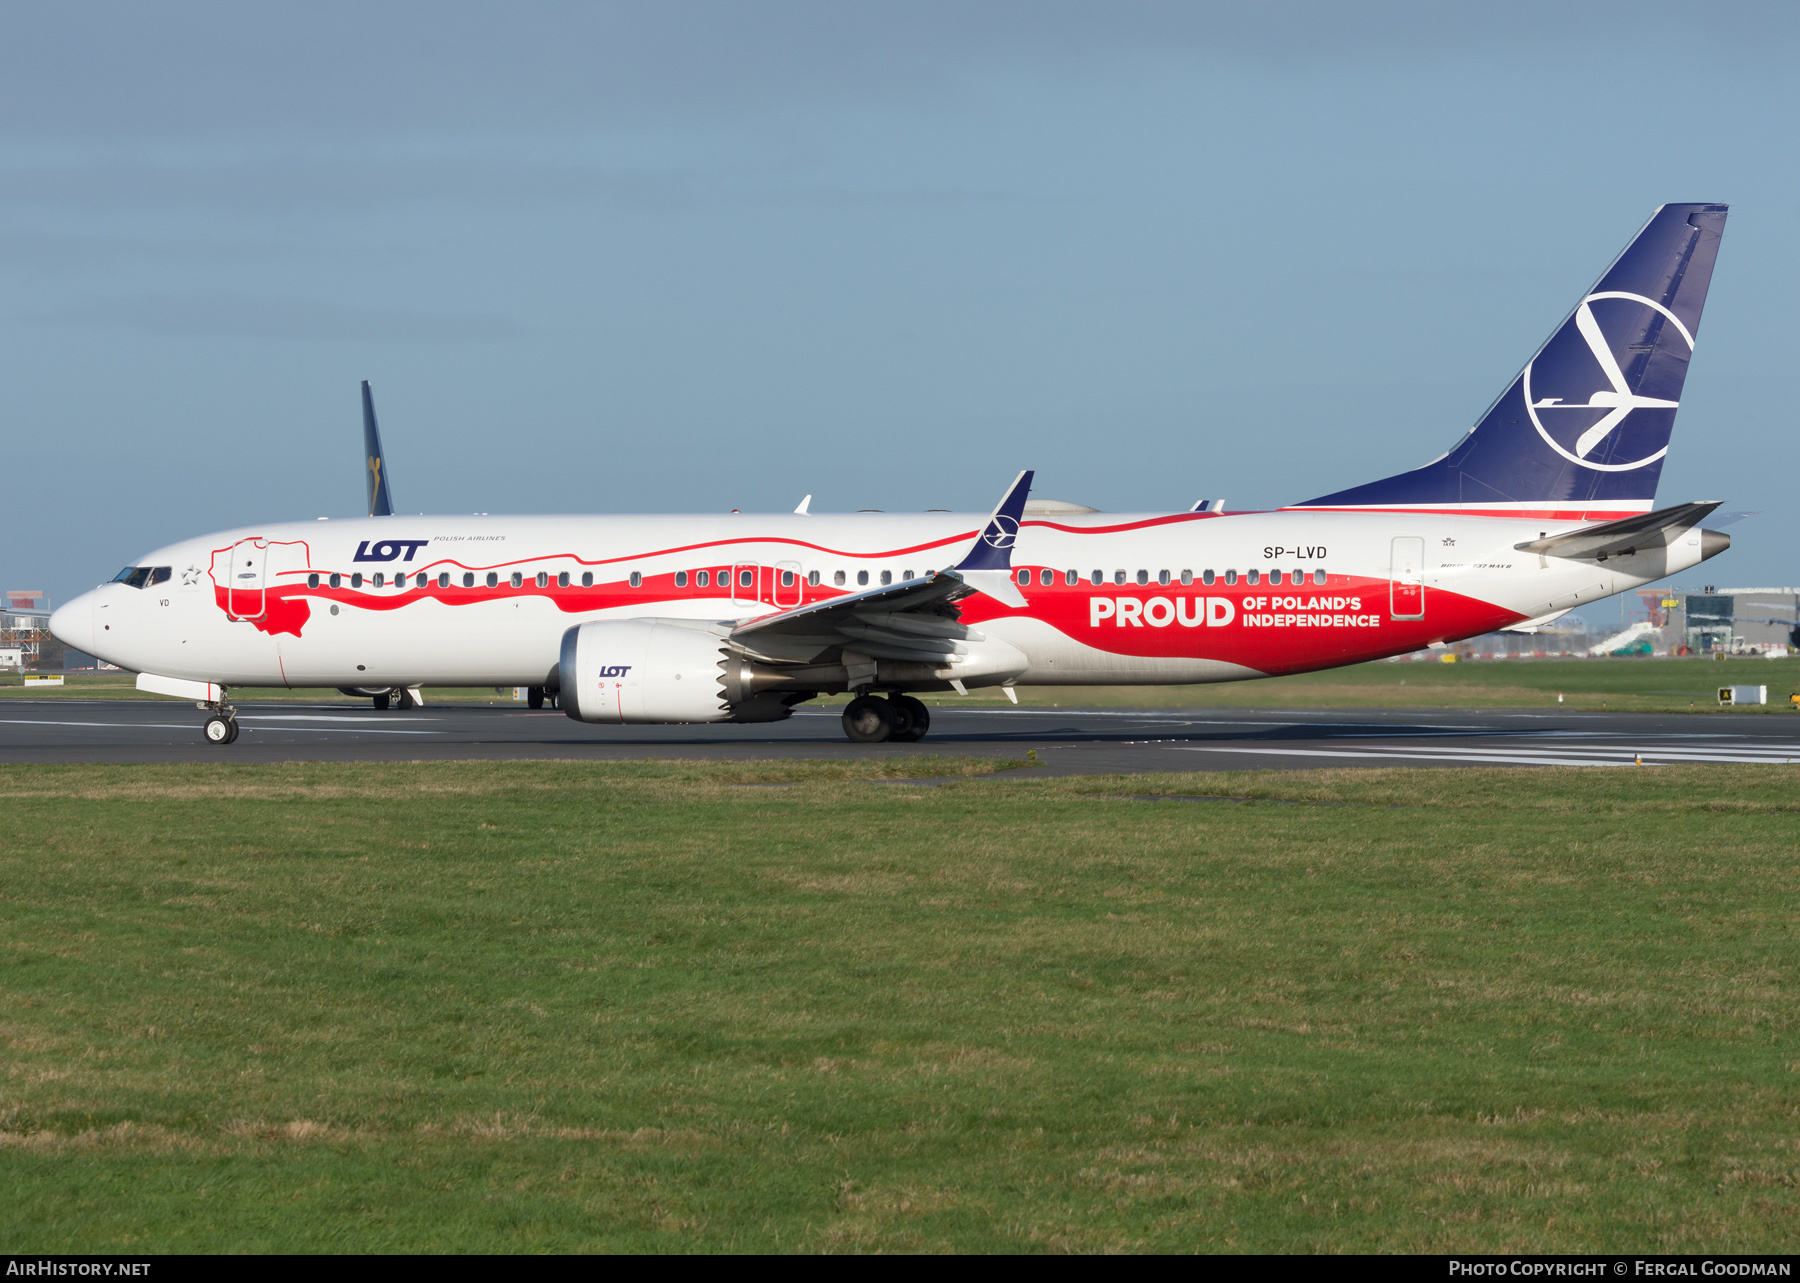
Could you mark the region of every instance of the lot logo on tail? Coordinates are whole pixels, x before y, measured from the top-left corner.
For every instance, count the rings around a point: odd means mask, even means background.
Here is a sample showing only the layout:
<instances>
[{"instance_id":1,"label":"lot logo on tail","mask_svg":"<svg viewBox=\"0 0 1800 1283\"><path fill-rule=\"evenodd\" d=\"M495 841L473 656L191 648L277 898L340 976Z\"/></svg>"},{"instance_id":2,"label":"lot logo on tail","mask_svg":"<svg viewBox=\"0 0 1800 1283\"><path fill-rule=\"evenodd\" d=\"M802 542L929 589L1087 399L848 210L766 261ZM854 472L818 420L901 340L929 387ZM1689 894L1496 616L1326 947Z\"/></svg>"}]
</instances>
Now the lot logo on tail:
<instances>
[{"instance_id":1,"label":"lot logo on tail","mask_svg":"<svg viewBox=\"0 0 1800 1283\"><path fill-rule=\"evenodd\" d=\"M1593 470L1618 472L1639 469L1664 457L1677 400L1648 394L1658 390L1678 392L1694 342L1690 332L1669 308L1640 294L1607 290L1584 297L1571 318L1523 373L1524 406L1540 436L1559 456Z\"/></svg>"},{"instance_id":2,"label":"lot logo on tail","mask_svg":"<svg viewBox=\"0 0 1800 1283\"><path fill-rule=\"evenodd\" d=\"M1019 521L1005 514L996 514L983 531L981 538L984 543L998 550L1010 549L1014 546L1020 527Z\"/></svg>"}]
</instances>

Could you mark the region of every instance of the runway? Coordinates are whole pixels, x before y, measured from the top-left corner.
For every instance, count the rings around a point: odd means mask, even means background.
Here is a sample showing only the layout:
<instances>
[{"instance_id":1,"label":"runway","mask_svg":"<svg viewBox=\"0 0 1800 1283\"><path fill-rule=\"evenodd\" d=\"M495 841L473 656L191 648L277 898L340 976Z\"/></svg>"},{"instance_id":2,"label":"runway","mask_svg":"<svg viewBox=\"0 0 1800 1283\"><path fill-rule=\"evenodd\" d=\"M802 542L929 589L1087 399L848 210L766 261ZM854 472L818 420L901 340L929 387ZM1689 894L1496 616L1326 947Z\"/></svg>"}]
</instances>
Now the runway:
<instances>
[{"instance_id":1,"label":"runway","mask_svg":"<svg viewBox=\"0 0 1800 1283\"><path fill-rule=\"evenodd\" d=\"M1021 708L934 708L930 738L916 745L855 745L843 737L837 710L802 711L786 722L745 726L600 727L576 723L559 713L510 707L438 705L408 712L381 712L344 705L241 704L241 736L234 745L215 748L201 738L201 716L188 704L139 701L9 700L0 705L0 763L88 763L679 758L845 758L927 754L1023 757L1031 750L1051 774L1087 774L1341 767L1583 766L1707 762L1782 764L1800 760L1800 718L1771 715L1641 715L1518 710L1264 710L1140 711Z\"/></svg>"}]
</instances>

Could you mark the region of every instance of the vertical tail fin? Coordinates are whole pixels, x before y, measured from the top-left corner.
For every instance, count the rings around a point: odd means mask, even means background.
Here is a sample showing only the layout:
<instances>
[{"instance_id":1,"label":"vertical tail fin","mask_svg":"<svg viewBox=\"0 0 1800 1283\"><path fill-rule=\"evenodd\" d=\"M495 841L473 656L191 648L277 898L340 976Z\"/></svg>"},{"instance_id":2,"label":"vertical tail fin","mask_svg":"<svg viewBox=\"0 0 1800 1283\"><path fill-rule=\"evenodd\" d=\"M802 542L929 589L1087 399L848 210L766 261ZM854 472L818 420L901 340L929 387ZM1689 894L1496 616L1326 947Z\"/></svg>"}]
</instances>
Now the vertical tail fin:
<instances>
[{"instance_id":1,"label":"vertical tail fin","mask_svg":"<svg viewBox=\"0 0 1800 1283\"><path fill-rule=\"evenodd\" d=\"M1719 203L1662 205L1467 436L1442 457L1418 469L1308 501L1300 507L1414 508L1492 512L1539 511L1548 506L1627 513L1652 507L1729 207Z\"/></svg>"},{"instance_id":2,"label":"vertical tail fin","mask_svg":"<svg viewBox=\"0 0 1800 1283\"><path fill-rule=\"evenodd\" d=\"M366 379L361 385L365 450L365 482L370 516L391 516L393 512L385 459L380 440L370 384Z\"/></svg>"}]
</instances>

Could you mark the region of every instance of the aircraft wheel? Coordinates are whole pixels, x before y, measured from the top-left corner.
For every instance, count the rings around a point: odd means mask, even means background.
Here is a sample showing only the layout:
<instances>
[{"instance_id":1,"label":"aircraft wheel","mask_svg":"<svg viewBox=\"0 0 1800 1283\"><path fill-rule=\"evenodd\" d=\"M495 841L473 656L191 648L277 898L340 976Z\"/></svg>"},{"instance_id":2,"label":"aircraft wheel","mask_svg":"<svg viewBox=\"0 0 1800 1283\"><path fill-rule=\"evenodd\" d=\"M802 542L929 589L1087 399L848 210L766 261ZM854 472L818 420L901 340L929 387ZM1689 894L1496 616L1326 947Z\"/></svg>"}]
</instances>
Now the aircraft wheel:
<instances>
[{"instance_id":1,"label":"aircraft wheel","mask_svg":"<svg viewBox=\"0 0 1800 1283\"><path fill-rule=\"evenodd\" d=\"M930 728L930 715L928 707L914 697L903 695L891 696L889 702L895 715L896 728L889 738L893 742L914 743L923 739Z\"/></svg>"},{"instance_id":2,"label":"aircraft wheel","mask_svg":"<svg viewBox=\"0 0 1800 1283\"><path fill-rule=\"evenodd\" d=\"M389 709L391 701L391 694L387 693L383 693L372 697L373 706L376 711L385 711Z\"/></svg>"},{"instance_id":3,"label":"aircraft wheel","mask_svg":"<svg viewBox=\"0 0 1800 1283\"><path fill-rule=\"evenodd\" d=\"M234 721L221 715L212 715L204 723L203 732L208 742L220 746L228 745L236 739L238 729Z\"/></svg>"},{"instance_id":4,"label":"aircraft wheel","mask_svg":"<svg viewBox=\"0 0 1800 1283\"><path fill-rule=\"evenodd\" d=\"M530 709L540 709L544 706L545 698L545 692L543 686L532 686L527 688L527 704Z\"/></svg>"},{"instance_id":5,"label":"aircraft wheel","mask_svg":"<svg viewBox=\"0 0 1800 1283\"><path fill-rule=\"evenodd\" d=\"M858 743L878 743L888 740L894 731L893 717L888 701L868 696L861 696L852 700L846 707L842 717L844 730L849 739Z\"/></svg>"}]
</instances>

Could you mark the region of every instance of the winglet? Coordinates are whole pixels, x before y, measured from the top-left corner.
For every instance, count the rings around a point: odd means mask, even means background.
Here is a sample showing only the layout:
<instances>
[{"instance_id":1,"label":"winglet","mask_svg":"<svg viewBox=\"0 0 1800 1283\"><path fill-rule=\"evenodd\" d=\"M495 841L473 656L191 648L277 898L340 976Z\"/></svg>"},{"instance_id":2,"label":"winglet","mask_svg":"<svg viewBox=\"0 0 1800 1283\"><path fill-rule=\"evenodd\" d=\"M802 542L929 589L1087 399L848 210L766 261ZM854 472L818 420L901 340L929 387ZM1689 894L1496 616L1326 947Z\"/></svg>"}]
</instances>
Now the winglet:
<instances>
[{"instance_id":1,"label":"winglet","mask_svg":"<svg viewBox=\"0 0 1800 1283\"><path fill-rule=\"evenodd\" d=\"M1035 471L1025 470L1018 475L998 505L970 550L954 568L962 571L1010 570L1012 550L1018 533L1025 503L1031 487Z\"/></svg>"},{"instance_id":2,"label":"winglet","mask_svg":"<svg viewBox=\"0 0 1800 1283\"><path fill-rule=\"evenodd\" d=\"M365 482L370 516L392 516L393 512L385 459L380 441L370 384L365 380L361 384L365 449Z\"/></svg>"},{"instance_id":3,"label":"winglet","mask_svg":"<svg viewBox=\"0 0 1800 1283\"><path fill-rule=\"evenodd\" d=\"M811 500L813 496L808 493L794 511L795 515L809 515L809 508Z\"/></svg>"},{"instance_id":4,"label":"winglet","mask_svg":"<svg viewBox=\"0 0 1800 1283\"><path fill-rule=\"evenodd\" d=\"M1034 474L1033 470L1024 470L1017 476L965 557L952 569L971 586L1010 607L1022 609L1029 604L1013 582L1011 568L1012 553Z\"/></svg>"}]
</instances>

